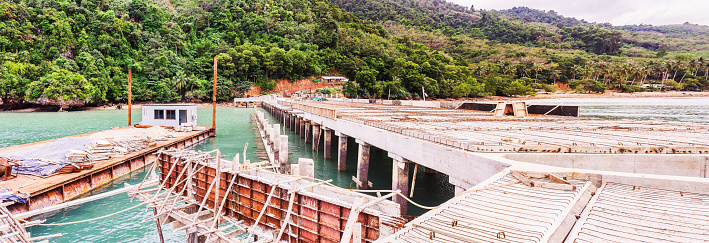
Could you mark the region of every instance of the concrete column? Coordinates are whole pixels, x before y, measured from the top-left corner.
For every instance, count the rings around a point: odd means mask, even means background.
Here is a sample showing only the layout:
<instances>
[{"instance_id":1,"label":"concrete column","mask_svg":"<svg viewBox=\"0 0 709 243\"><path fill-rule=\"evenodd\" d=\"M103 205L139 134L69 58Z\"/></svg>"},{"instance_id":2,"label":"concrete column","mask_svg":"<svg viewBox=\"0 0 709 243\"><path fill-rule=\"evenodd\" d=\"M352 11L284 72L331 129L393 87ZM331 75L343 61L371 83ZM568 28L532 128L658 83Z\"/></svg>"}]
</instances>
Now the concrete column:
<instances>
[{"instance_id":1,"label":"concrete column","mask_svg":"<svg viewBox=\"0 0 709 243\"><path fill-rule=\"evenodd\" d=\"M284 135L282 135L278 137L280 138L279 146L280 146L278 159L280 168L279 169L282 174L285 174L289 156L288 153L288 136Z\"/></svg>"},{"instance_id":2,"label":"concrete column","mask_svg":"<svg viewBox=\"0 0 709 243\"><path fill-rule=\"evenodd\" d=\"M314 123L312 126L312 149L317 151L319 149L320 133L320 127L319 125Z\"/></svg>"},{"instance_id":3,"label":"concrete column","mask_svg":"<svg viewBox=\"0 0 709 243\"><path fill-rule=\"evenodd\" d=\"M298 162L299 168L299 175L314 178L314 161L311 159L303 158L299 158Z\"/></svg>"},{"instance_id":4,"label":"concrete column","mask_svg":"<svg viewBox=\"0 0 709 243\"><path fill-rule=\"evenodd\" d=\"M323 127L324 139L324 158L326 159L330 159L331 157L331 146L332 134L330 129Z\"/></svg>"},{"instance_id":5,"label":"concrete column","mask_svg":"<svg viewBox=\"0 0 709 243\"><path fill-rule=\"evenodd\" d=\"M348 136L340 133L336 131L336 134L339 138L338 160L338 171L342 172L346 171L347 167L346 165L347 151L347 144Z\"/></svg>"},{"instance_id":6,"label":"concrete column","mask_svg":"<svg viewBox=\"0 0 709 243\"><path fill-rule=\"evenodd\" d=\"M280 124L273 124L273 128L271 136L271 140L273 143L272 148L274 156L274 160L278 160L279 159L280 141Z\"/></svg>"},{"instance_id":7,"label":"concrete column","mask_svg":"<svg viewBox=\"0 0 709 243\"><path fill-rule=\"evenodd\" d=\"M311 142L311 125L310 121L306 121L305 124L304 131L305 139L305 143L307 144Z\"/></svg>"},{"instance_id":8,"label":"concrete column","mask_svg":"<svg viewBox=\"0 0 709 243\"><path fill-rule=\"evenodd\" d=\"M297 125L296 126L297 117L295 115L291 115L291 130L293 130L295 132Z\"/></svg>"},{"instance_id":9,"label":"concrete column","mask_svg":"<svg viewBox=\"0 0 709 243\"><path fill-rule=\"evenodd\" d=\"M389 153L389 157L393 158L392 181L392 190L401 190L401 193L405 195L409 195L409 161L395 154ZM408 201L404 198L398 195L393 196L393 201L399 204L402 216L406 216L408 212Z\"/></svg>"},{"instance_id":10,"label":"concrete column","mask_svg":"<svg viewBox=\"0 0 709 243\"><path fill-rule=\"evenodd\" d=\"M305 138L305 129L306 123L305 119L303 119L301 118L299 129L300 129L300 138Z\"/></svg>"},{"instance_id":11,"label":"concrete column","mask_svg":"<svg viewBox=\"0 0 709 243\"><path fill-rule=\"evenodd\" d=\"M370 145L360 140L356 140L359 146L358 153L357 176L358 183L357 184L357 189L367 189L369 181L368 182L369 159L369 155Z\"/></svg>"},{"instance_id":12,"label":"concrete column","mask_svg":"<svg viewBox=\"0 0 709 243\"><path fill-rule=\"evenodd\" d=\"M296 134L300 134L300 128L299 130L301 119L299 117L295 116L294 119L294 129L293 129Z\"/></svg>"}]
</instances>

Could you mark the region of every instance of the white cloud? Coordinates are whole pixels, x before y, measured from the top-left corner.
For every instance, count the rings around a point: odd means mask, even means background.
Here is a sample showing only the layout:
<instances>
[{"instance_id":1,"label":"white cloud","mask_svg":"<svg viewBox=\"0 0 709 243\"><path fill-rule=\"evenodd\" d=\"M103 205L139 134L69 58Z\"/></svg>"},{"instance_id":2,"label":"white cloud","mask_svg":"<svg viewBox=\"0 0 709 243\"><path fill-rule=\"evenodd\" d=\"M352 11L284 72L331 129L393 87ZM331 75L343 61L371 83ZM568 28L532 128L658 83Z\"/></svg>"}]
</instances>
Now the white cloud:
<instances>
[{"instance_id":1,"label":"white cloud","mask_svg":"<svg viewBox=\"0 0 709 243\"><path fill-rule=\"evenodd\" d=\"M532 8L544 10L553 10L564 16L582 19L590 22L609 23L616 25L639 24L651 24L655 25L691 23L709 25L709 5L706 0L465 0L464 0L448 0L457 4L465 6L475 5L475 9L484 9L488 10L495 9L508 9L517 6L526 6Z\"/></svg>"}]
</instances>

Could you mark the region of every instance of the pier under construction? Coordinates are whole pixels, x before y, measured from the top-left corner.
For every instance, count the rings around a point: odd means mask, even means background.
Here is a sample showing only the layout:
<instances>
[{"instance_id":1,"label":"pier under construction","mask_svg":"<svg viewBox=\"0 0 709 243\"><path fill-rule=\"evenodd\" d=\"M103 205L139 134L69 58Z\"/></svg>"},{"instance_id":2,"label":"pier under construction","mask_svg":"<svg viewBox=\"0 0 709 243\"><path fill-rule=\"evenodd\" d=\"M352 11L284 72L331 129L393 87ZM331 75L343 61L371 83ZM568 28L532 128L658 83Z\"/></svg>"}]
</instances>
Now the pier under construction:
<instances>
[{"instance_id":1,"label":"pier under construction","mask_svg":"<svg viewBox=\"0 0 709 243\"><path fill-rule=\"evenodd\" d=\"M392 189L408 196L410 166L421 166L448 175L449 181L457 189L454 198L412 221L395 234L379 239L384 242L563 242L621 241L626 242L670 241L682 242L709 239L709 220L701 208L709 208L709 126L690 123L658 121L639 121L536 115L507 116L496 110L486 112L456 109L442 102L421 102L405 105L376 100L331 99L324 102L302 101L280 98L263 100L263 107L281 124L293 130L316 148L323 137L325 158L331 158L330 149L335 138L338 166L342 170L346 169L347 142L350 137L358 144L357 176L353 179L359 189L368 188L369 149L385 150L393 160ZM393 201L401 205L402 215L406 214L407 201L403 196L395 195Z\"/></svg>"},{"instance_id":2,"label":"pier under construction","mask_svg":"<svg viewBox=\"0 0 709 243\"><path fill-rule=\"evenodd\" d=\"M376 100L329 99L319 102L266 96L256 101L270 116L255 108L253 119L261 161L223 158L219 150L204 152L180 148L207 136L205 132L193 132L184 144L172 141L150 152L158 174L138 185L128 185L123 191L143 202L155 215L143 221L155 221L160 233L164 224L172 223L172 231L186 230L188 242L561 242L693 242L709 240L709 126L679 122L613 120L547 115L528 115L523 104L497 104L497 108L489 112L457 109L463 105L440 102L396 102ZM338 171L346 171L348 163L357 163L357 170L352 182L355 188L339 188L327 178L315 178L315 164L309 158L290 158L287 136L281 133L283 129L291 129L315 150L324 147L324 158L336 158ZM418 205L408 197L416 179L414 168L421 166L435 173L444 173L455 190L455 196L443 204L430 207ZM384 151L393 159L391 189L373 190L369 178L369 163L382 163L368 159L373 148ZM430 210L419 217L408 217L408 208L411 204ZM24 237L20 227L0 234ZM348 151L348 142L357 142L357 151ZM357 161L347 161L347 153L357 153ZM13 214L19 218L37 210Z\"/></svg>"}]
</instances>

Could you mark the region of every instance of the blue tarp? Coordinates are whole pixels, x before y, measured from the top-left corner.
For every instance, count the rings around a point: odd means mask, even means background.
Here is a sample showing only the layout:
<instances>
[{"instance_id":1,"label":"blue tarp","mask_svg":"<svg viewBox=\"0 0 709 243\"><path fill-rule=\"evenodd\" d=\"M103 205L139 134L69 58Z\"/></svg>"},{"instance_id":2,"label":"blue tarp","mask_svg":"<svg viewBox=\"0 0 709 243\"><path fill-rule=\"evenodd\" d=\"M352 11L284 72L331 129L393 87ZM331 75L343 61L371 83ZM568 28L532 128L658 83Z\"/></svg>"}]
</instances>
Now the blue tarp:
<instances>
[{"instance_id":1,"label":"blue tarp","mask_svg":"<svg viewBox=\"0 0 709 243\"><path fill-rule=\"evenodd\" d=\"M0 202L9 201L14 201L18 203L25 203L27 202L27 198L30 196L26 193L22 193L26 196L24 198L16 195L14 194L12 194L11 190L3 188L4 189L0 189Z\"/></svg>"},{"instance_id":2,"label":"blue tarp","mask_svg":"<svg viewBox=\"0 0 709 243\"><path fill-rule=\"evenodd\" d=\"M47 176L51 175L55 173L60 169L69 164L65 162L63 163L54 164L43 162L38 159L29 159L27 160L17 161L13 161L14 163L18 163L20 166L13 168L13 174L16 173L21 174L41 176Z\"/></svg>"}]
</instances>

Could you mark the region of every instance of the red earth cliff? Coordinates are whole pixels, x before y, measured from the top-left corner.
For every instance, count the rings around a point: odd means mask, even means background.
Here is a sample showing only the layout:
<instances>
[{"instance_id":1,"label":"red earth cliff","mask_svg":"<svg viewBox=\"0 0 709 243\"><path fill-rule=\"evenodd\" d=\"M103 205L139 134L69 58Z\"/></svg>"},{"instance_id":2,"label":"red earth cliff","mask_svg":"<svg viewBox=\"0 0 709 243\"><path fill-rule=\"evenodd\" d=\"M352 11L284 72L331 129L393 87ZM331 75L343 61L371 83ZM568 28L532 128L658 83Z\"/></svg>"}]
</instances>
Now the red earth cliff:
<instances>
[{"instance_id":1,"label":"red earth cliff","mask_svg":"<svg viewBox=\"0 0 709 243\"><path fill-rule=\"evenodd\" d=\"M312 79L302 79L291 81L287 79L281 79L276 83L276 87L272 90L267 90L266 93L273 93L277 92L281 94L288 93L292 93L305 90L306 91L310 90L314 91L314 90L327 87L332 88L341 86L345 83L331 83L313 82ZM245 93L248 97L254 96L261 95L263 91L260 86L256 85L251 85L250 90Z\"/></svg>"}]
</instances>

